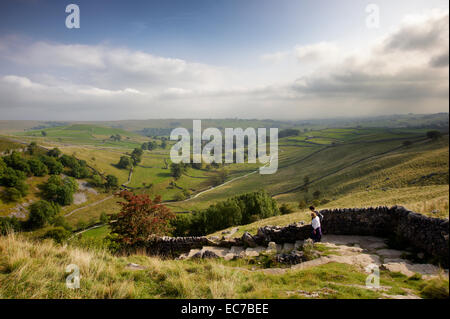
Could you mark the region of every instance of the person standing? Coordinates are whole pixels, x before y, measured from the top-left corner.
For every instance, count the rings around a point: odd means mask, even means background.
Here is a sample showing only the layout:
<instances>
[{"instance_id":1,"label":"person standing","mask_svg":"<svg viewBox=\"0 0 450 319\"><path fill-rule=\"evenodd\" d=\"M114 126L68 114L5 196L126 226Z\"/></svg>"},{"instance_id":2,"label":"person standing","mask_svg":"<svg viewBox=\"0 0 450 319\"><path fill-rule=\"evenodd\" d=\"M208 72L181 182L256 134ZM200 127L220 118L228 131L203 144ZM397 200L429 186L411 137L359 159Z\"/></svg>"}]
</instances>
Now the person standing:
<instances>
[{"instance_id":1,"label":"person standing","mask_svg":"<svg viewBox=\"0 0 450 319\"><path fill-rule=\"evenodd\" d=\"M314 242L320 242L321 240L322 235L321 226L321 220L318 215L320 214L316 212L314 206L312 206L310 207L311 213L311 219L312 217L311 225L313 229L311 237L312 238Z\"/></svg>"}]
</instances>

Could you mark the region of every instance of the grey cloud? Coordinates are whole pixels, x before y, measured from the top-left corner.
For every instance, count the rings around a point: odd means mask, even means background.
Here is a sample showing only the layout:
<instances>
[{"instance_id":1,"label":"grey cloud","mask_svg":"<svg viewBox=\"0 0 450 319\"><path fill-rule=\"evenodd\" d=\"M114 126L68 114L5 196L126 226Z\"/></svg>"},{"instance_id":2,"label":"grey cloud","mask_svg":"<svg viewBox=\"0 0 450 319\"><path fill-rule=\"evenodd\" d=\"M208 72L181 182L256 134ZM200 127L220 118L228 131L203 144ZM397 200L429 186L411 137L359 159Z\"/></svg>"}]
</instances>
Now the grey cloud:
<instances>
[{"instance_id":1,"label":"grey cloud","mask_svg":"<svg viewBox=\"0 0 450 319\"><path fill-rule=\"evenodd\" d=\"M432 57L430 61L430 65L433 67L438 68L448 67L449 65L449 51L446 52Z\"/></svg>"},{"instance_id":2,"label":"grey cloud","mask_svg":"<svg viewBox=\"0 0 450 319\"><path fill-rule=\"evenodd\" d=\"M443 40L447 39L446 44L448 45L449 13L439 17L433 17L424 23L420 23L405 25L389 37L384 44L384 48L386 51L399 50L424 50L445 45Z\"/></svg>"}]
</instances>

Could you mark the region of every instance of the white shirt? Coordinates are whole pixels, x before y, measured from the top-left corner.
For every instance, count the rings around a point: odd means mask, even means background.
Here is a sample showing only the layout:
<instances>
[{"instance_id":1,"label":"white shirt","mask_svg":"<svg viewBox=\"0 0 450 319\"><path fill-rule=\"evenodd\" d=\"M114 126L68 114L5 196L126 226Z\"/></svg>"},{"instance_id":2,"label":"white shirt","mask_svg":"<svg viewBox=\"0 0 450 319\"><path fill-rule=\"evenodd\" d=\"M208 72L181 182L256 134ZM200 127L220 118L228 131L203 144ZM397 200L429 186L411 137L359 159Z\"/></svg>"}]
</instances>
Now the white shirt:
<instances>
[{"instance_id":1,"label":"white shirt","mask_svg":"<svg viewBox=\"0 0 450 319\"><path fill-rule=\"evenodd\" d=\"M313 217L311 224L314 230L318 228L319 227L321 227L320 220L320 219L317 215L314 219Z\"/></svg>"}]
</instances>

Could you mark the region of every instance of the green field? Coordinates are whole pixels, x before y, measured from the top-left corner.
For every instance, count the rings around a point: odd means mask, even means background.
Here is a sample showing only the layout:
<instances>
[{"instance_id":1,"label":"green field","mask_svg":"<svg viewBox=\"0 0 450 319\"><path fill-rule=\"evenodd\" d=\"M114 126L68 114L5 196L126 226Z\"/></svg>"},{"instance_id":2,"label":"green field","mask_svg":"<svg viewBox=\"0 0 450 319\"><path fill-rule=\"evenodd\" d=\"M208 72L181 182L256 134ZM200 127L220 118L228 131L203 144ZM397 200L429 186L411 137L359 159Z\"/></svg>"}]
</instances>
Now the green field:
<instances>
[{"instance_id":1,"label":"green field","mask_svg":"<svg viewBox=\"0 0 450 319\"><path fill-rule=\"evenodd\" d=\"M227 164L217 168L204 166L200 169L189 168L175 181L168 168L170 147L144 151L141 162L135 167L129 181L130 169L120 169L116 166L121 156L129 156L135 147L149 141L161 142L160 137L149 137L137 133L146 128L170 128L193 123L186 120L141 121L131 122L80 123L15 132L12 138L27 143L34 141L47 147L57 147L64 153L86 161L89 166L103 175L113 174L132 191L153 196L161 195L167 206L176 212L189 213L234 196L263 189L280 204L289 204L293 209L293 213L260 220L247 225L240 225L234 236L241 236L246 231L254 233L264 225L285 225L300 221L309 222L308 210L298 208L298 203L303 200L309 205L314 202L320 208L333 208L402 205L414 211L431 216L449 218L449 146L448 133L438 140L426 139L425 134L431 128L399 126L406 118L399 118L390 122L391 127L370 127L379 120L366 121L361 127L348 124L337 127L319 121L313 123L278 123L280 128L297 128L300 134L279 139L279 161L277 173L270 175L260 175L257 170L262 164ZM104 238L109 234L109 226L99 226L72 237L64 249L50 241L37 241L50 227L0 238L0 251L4 252L0 267L0 297L15 297L156 298L300 298L285 293L299 287L306 291L328 291L320 298L389 298L390 294L405 295L408 291L427 298L427 281L385 271L381 273L382 284L391 287L386 292L369 290L358 287L367 275L351 265L332 263L305 270L290 271L282 274L268 274L255 270L259 265L253 261L244 259L235 261L213 260L202 261L182 260L167 260L139 255L113 256L102 247ZM64 207L62 213L73 229L97 223L101 215L119 212L118 198L110 192L82 190L86 201ZM85 265L83 277L88 278L89 286L79 292L72 292L62 288L55 268L65 259ZM26 180L31 190L21 203L0 202L0 215L5 216L17 210L19 204L24 207L41 198L37 186L45 181L47 177L31 177ZM203 123L207 126L271 126L271 121L211 120ZM130 271L126 266L130 262L139 264L149 269L141 272ZM36 274L44 281L57 283L51 287L37 284L35 280ZM212 188L221 174L225 174L225 183ZM424 117L409 120L416 125L426 123ZM448 285L448 281L439 278L433 285ZM8 141L4 147L20 146L24 144ZM111 135L121 135L121 141L112 140ZM189 194L186 199L180 200L180 194ZM20 290L21 285L36 288ZM210 235L222 236L222 230ZM445 117L433 120L445 122ZM40 267L44 263L49 267Z\"/></svg>"}]
</instances>

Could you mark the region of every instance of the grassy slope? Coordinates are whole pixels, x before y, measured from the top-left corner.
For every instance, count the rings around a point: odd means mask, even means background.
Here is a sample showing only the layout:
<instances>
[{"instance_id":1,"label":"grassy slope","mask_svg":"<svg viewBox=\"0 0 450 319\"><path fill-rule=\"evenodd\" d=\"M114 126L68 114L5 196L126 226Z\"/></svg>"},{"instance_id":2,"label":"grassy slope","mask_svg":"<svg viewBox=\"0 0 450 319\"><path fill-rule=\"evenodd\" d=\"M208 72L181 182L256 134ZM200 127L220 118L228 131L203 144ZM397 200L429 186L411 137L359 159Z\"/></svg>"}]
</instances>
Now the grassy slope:
<instances>
[{"instance_id":1,"label":"grassy slope","mask_svg":"<svg viewBox=\"0 0 450 319\"><path fill-rule=\"evenodd\" d=\"M102 250L84 249L71 246L55 245L52 241L33 242L16 235L0 237L0 298L301 298L301 295L289 295L288 292L299 290L311 292L319 292L321 298L382 298L382 291L375 291L357 287L364 284L367 275L353 266L332 263L306 270L292 270L280 275L270 275L251 270L251 266L246 260L227 262L222 260L178 261L142 256L115 257ZM406 294L406 288L418 295L425 284L424 280L415 278L411 279L398 274L381 271L381 285L392 287L387 294ZM79 267L81 276L80 289L68 289L65 285L66 274L65 269L70 264L75 264ZM145 266L145 270L130 270L125 266L131 262Z\"/></svg>"}]
</instances>

